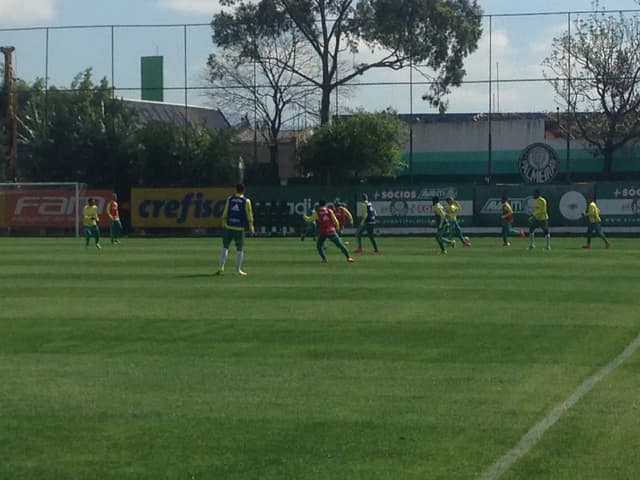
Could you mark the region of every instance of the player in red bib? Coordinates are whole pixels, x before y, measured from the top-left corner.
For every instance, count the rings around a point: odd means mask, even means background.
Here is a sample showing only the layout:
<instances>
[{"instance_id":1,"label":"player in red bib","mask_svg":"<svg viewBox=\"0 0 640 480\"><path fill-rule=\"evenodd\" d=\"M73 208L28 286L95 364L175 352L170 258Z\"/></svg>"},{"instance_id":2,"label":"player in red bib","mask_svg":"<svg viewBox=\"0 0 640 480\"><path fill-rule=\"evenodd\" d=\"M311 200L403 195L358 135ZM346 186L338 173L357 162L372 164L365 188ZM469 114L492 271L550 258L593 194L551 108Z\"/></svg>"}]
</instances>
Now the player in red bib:
<instances>
[{"instance_id":1,"label":"player in red bib","mask_svg":"<svg viewBox=\"0 0 640 480\"><path fill-rule=\"evenodd\" d=\"M108 217L110 220L110 225L111 243L120 244L119 238L122 233L122 225L119 214L119 206L117 200L117 194L113 192L112 199L108 203L106 209Z\"/></svg>"},{"instance_id":2,"label":"player in red bib","mask_svg":"<svg viewBox=\"0 0 640 480\"><path fill-rule=\"evenodd\" d=\"M501 200L502 202L501 225L501 233L503 240L503 247L507 247L511 246L509 239L509 234L519 235L521 238L526 236L524 230L520 230L513 228L514 212L510 202L507 196L503 195Z\"/></svg>"},{"instance_id":3,"label":"player in red bib","mask_svg":"<svg viewBox=\"0 0 640 480\"><path fill-rule=\"evenodd\" d=\"M351 213L348 209L345 203L342 202L337 198L332 209L339 223L339 227L337 232L339 236L343 236L343 231L346 224L353 225L353 217ZM343 242L346 244L348 242Z\"/></svg>"},{"instance_id":4,"label":"player in red bib","mask_svg":"<svg viewBox=\"0 0 640 480\"><path fill-rule=\"evenodd\" d=\"M327 207L325 200L319 200L318 206L312 214L303 216L305 222L317 222L318 230L317 249L323 263L328 263L326 252L325 242L328 238L338 247L345 256L348 262L353 262L353 260L337 232L340 227L340 224L332 210Z\"/></svg>"}]
</instances>

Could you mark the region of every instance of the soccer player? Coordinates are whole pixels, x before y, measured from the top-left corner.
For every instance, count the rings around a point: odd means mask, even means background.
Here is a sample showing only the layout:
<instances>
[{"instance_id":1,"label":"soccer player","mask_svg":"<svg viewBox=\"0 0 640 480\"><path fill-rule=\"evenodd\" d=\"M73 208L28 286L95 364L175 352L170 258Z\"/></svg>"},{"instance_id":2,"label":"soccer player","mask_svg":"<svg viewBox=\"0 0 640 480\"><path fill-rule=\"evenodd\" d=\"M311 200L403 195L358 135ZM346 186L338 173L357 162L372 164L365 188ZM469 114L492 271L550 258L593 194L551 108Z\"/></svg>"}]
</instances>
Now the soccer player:
<instances>
[{"instance_id":1,"label":"soccer player","mask_svg":"<svg viewBox=\"0 0 640 480\"><path fill-rule=\"evenodd\" d=\"M119 206L117 200L117 194L114 192L111 199L108 203L106 208L108 216L110 220L110 228L111 244L120 244L119 238L122 233L122 225L119 214Z\"/></svg>"},{"instance_id":2,"label":"soccer player","mask_svg":"<svg viewBox=\"0 0 640 480\"><path fill-rule=\"evenodd\" d=\"M84 221L83 221L86 239L85 247L88 247L92 236L95 240L95 245L97 249L101 249L100 241L99 218L97 202L93 198L89 198L83 210Z\"/></svg>"},{"instance_id":3,"label":"soccer player","mask_svg":"<svg viewBox=\"0 0 640 480\"><path fill-rule=\"evenodd\" d=\"M334 213L340 225L338 229L338 235L342 236L344 228L346 224L353 225L353 217L351 213L348 209L346 204L342 202L338 199L336 199L334 205Z\"/></svg>"},{"instance_id":4,"label":"soccer player","mask_svg":"<svg viewBox=\"0 0 640 480\"><path fill-rule=\"evenodd\" d=\"M595 232L605 243L605 248L609 248L610 244L601 227L601 219L600 210L596 203L595 195L589 196L589 201L586 212L582 215L587 217L588 219L587 242L582 248L587 249L591 249L591 240Z\"/></svg>"},{"instance_id":5,"label":"soccer player","mask_svg":"<svg viewBox=\"0 0 640 480\"><path fill-rule=\"evenodd\" d=\"M509 234L518 235L524 238L526 235L524 230L520 230L513 228L513 224L514 214L513 209L507 196L503 195L501 199L502 203L502 207L501 222L502 231L503 247L508 247L512 245L508 240Z\"/></svg>"},{"instance_id":6,"label":"soccer player","mask_svg":"<svg viewBox=\"0 0 640 480\"><path fill-rule=\"evenodd\" d=\"M302 229L302 232L300 238L301 241L304 241L305 237L308 236L312 237L314 241L316 240L317 230L317 226L316 222L312 222L306 223L306 221ZM316 201L313 208L312 208L307 211L307 216L312 215L318 205Z\"/></svg>"},{"instance_id":7,"label":"soccer player","mask_svg":"<svg viewBox=\"0 0 640 480\"><path fill-rule=\"evenodd\" d=\"M434 222L436 226L436 240L441 250L441 254L447 254L447 247L455 247L455 240L449 239L446 235L449 231L449 224L446 212L442 204L440 204L438 195L432 198L433 211L435 216Z\"/></svg>"},{"instance_id":8,"label":"soccer player","mask_svg":"<svg viewBox=\"0 0 640 480\"><path fill-rule=\"evenodd\" d=\"M377 242L376 242L374 229L376 224L376 212L373 204L369 201L366 193L361 194L361 201L359 205L359 212L361 220L357 233L358 248L356 249L356 253L361 253L364 251L362 247L362 236L365 231L372 244L374 249L374 253L379 253Z\"/></svg>"},{"instance_id":9,"label":"soccer player","mask_svg":"<svg viewBox=\"0 0 640 480\"><path fill-rule=\"evenodd\" d=\"M530 223L529 232L529 249L535 248L535 232L539 227L543 232L545 236L545 250L551 250L551 239L548 224L549 217L547 209L547 202L545 198L541 196L539 191L535 190L533 195L534 199L533 211L529 219Z\"/></svg>"},{"instance_id":10,"label":"soccer player","mask_svg":"<svg viewBox=\"0 0 640 480\"><path fill-rule=\"evenodd\" d=\"M450 232L452 236L457 235L464 247L470 247L471 243L467 237L466 240L463 234L459 223L457 219L458 212L462 212L462 207L460 203L452 197L448 197L446 201L447 205L444 207L447 217L449 224Z\"/></svg>"},{"instance_id":11,"label":"soccer player","mask_svg":"<svg viewBox=\"0 0 640 480\"><path fill-rule=\"evenodd\" d=\"M317 249L323 263L327 263L326 248L324 245L327 239L331 240L340 250L345 255L347 262L351 263L354 261L337 233L339 227L339 223L333 211L327 207L325 200L319 200L318 206L312 214L303 217L306 222L317 222L318 230Z\"/></svg>"},{"instance_id":12,"label":"soccer player","mask_svg":"<svg viewBox=\"0 0 640 480\"><path fill-rule=\"evenodd\" d=\"M242 270L242 265L244 258L244 233L247 228L252 235L254 232L254 221L251 200L244 196L244 192L245 188L243 184L237 184L235 194L229 197L226 201L222 216L223 230L223 246L220 259L220 266L215 275L221 275L224 271L229 252L229 246L233 240L236 247L236 271L241 276L247 276L247 273Z\"/></svg>"}]
</instances>

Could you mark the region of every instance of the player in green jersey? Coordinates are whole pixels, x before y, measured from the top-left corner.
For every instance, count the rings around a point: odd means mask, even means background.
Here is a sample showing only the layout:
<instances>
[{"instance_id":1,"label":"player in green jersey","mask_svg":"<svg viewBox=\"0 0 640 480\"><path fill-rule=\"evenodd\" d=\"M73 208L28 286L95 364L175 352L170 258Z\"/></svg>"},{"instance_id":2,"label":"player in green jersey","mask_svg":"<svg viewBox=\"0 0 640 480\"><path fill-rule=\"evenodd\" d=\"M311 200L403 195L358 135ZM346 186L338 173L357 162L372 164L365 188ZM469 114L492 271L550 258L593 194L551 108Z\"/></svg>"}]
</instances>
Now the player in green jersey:
<instances>
[{"instance_id":1,"label":"player in green jersey","mask_svg":"<svg viewBox=\"0 0 640 480\"><path fill-rule=\"evenodd\" d=\"M447 237L450 230L447 215L444 207L440 204L438 196L432 197L433 212L435 217L434 222L436 229L436 240L441 250L441 254L447 254L447 247L455 247L456 242Z\"/></svg>"},{"instance_id":2,"label":"player in green jersey","mask_svg":"<svg viewBox=\"0 0 640 480\"><path fill-rule=\"evenodd\" d=\"M244 184L237 184L235 194L229 197L226 201L222 216L223 228L223 246L221 254L219 268L215 274L220 275L224 272L225 265L228 258L230 245L233 240L236 246L236 271L241 276L247 276L247 273L242 270L242 265L244 258L244 233L247 228L252 235L254 232L254 221L251 200L244 196Z\"/></svg>"}]
</instances>

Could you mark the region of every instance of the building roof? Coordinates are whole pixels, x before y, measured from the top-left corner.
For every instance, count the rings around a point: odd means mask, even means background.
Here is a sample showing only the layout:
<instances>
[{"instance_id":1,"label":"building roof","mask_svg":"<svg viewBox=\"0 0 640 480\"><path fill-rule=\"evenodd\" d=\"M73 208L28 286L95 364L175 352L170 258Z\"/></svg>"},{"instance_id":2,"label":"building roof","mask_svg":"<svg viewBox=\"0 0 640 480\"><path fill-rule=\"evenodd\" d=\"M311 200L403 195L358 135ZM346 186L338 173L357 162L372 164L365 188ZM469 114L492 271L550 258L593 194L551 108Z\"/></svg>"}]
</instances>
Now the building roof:
<instances>
[{"instance_id":1,"label":"building roof","mask_svg":"<svg viewBox=\"0 0 640 480\"><path fill-rule=\"evenodd\" d=\"M185 115L188 122L193 125L202 126L208 126L213 129L226 128L231 126L223 114L219 109L207 107L179 104L123 98L122 100L126 106L137 111L144 121L154 121L169 122L177 124L185 124Z\"/></svg>"},{"instance_id":2,"label":"building roof","mask_svg":"<svg viewBox=\"0 0 640 480\"><path fill-rule=\"evenodd\" d=\"M443 113L445 114L429 113L398 114L399 119L407 123L457 123L481 121L486 121L489 117L488 112L479 112L475 113ZM520 113L516 112L508 113L501 113L491 112L491 119L495 121L516 120L543 120L548 118L548 113L530 112Z\"/></svg>"},{"instance_id":3,"label":"building roof","mask_svg":"<svg viewBox=\"0 0 640 480\"><path fill-rule=\"evenodd\" d=\"M292 130L280 130L278 137L279 143L294 143L309 137L313 131L313 129ZM250 128L242 128L234 136L234 140L239 143L254 143L254 130ZM256 139L258 143L265 143L265 139L261 131L257 131L257 137Z\"/></svg>"}]
</instances>

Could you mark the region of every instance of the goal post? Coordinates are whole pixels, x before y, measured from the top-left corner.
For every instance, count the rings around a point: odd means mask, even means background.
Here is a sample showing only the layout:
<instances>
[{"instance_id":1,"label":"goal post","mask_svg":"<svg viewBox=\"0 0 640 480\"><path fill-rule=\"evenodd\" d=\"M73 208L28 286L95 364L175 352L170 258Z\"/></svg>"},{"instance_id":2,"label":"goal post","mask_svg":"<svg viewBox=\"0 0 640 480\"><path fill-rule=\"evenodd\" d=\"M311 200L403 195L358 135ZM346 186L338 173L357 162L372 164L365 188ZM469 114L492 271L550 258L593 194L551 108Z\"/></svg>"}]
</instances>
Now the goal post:
<instances>
[{"instance_id":1,"label":"goal post","mask_svg":"<svg viewBox=\"0 0 640 480\"><path fill-rule=\"evenodd\" d=\"M80 236L82 228L82 211L88 195L87 185L79 182L26 182L21 183L0 183L0 229L8 235L71 235Z\"/></svg>"}]
</instances>

